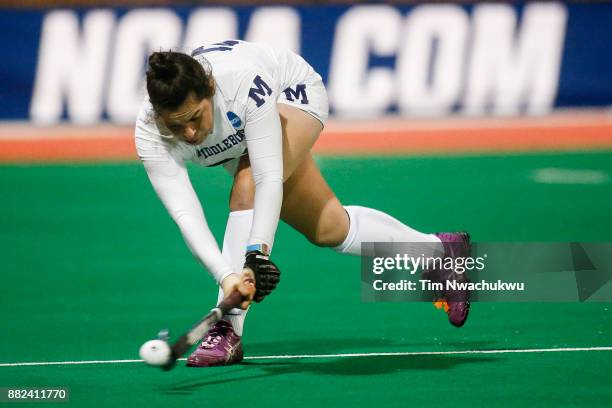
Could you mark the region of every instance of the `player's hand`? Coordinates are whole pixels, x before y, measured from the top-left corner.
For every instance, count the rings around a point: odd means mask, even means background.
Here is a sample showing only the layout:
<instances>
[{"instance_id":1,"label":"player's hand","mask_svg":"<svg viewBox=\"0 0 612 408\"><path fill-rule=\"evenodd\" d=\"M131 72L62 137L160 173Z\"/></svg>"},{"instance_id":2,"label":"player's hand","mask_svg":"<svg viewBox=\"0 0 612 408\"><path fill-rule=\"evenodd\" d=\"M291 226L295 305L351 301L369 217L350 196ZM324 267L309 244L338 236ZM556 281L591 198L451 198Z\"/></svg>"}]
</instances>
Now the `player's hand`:
<instances>
[{"instance_id":1,"label":"player's hand","mask_svg":"<svg viewBox=\"0 0 612 408\"><path fill-rule=\"evenodd\" d=\"M269 256L259 251L248 251L246 254L246 261L244 266L245 270L250 270L254 276L256 291L253 300L258 303L260 302L273 291L280 280L280 271L276 265L271 261L269 260Z\"/></svg>"},{"instance_id":2,"label":"player's hand","mask_svg":"<svg viewBox=\"0 0 612 408\"><path fill-rule=\"evenodd\" d=\"M243 296L243 300L239 307L246 310L252 302L256 292L255 281L252 271L248 270L244 270L241 276L240 274L233 273L225 277L221 283L221 287L224 293L224 297L227 298L232 292L237 291Z\"/></svg>"}]
</instances>

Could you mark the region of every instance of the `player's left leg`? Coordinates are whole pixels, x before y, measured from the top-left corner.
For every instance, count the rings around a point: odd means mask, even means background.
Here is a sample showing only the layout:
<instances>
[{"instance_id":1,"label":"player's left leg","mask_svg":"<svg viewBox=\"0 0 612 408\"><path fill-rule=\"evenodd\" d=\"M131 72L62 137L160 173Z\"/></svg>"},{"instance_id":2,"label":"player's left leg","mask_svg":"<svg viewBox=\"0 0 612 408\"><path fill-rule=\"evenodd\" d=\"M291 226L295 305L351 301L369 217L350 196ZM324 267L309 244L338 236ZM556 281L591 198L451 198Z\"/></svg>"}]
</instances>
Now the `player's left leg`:
<instances>
[{"instance_id":1,"label":"player's left leg","mask_svg":"<svg viewBox=\"0 0 612 408\"><path fill-rule=\"evenodd\" d=\"M443 249L440 239L434 234L426 234L415 230L389 215L377 210L359 206L343 206L325 180L313 158L309 155L284 184L284 198L281 213L281 218L300 232L315 245L325 247L333 247L337 252L361 255L361 242L408 242L431 243L431 245L418 245L416 250L421 251L428 249L433 254L437 251L441 253Z\"/></svg>"},{"instance_id":2,"label":"player's left leg","mask_svg":"<svg viewBox=\"0 0 612 408\"><path fill-rule=\"evenodd\" d=\"M347 206L343 207L323 177L313 159L309 156L284 184L284 197L281 218L303 234L313 243L319 246L332 247L338 252L361 255L361 242L400 242L413 244L404 244L402 249L407 255L415 257L428 257L439 256L455 258L469 256L469 235L461 233L425 234L415 230L381 211L359 206ZM450 323L456 326L463 326L469 311L469 293L465 291L447 291L441 293L448 301L446 310ZM453 270L433 270L428 275L432 280L444 282L448 280L466 280L465 276L456 274Z\"/></svg>"},{"instance_id":3,"label":"player's left leg","mask_svg":"<svg viewBox=\"0 0 612 408\"><path fill-rule=\"evenodd\" d=\"M283 205L281 211L281 218L304 235L313 243L319 246L332 247L339 252L360 255L362 242L398 242L419 243L408 247L408 255L428 257L441 254L455 257L458 252L448 250L467 245L467 235L454 233L440 234L430 234L422 233L408 226L391 216L380 211L360 206L349 206L343 207L321 174L309 151L322 129L321 123L311 115L293 106L278 104L283 131L284 189ZM251 208L255 189L249 164L245 157L235 175L230 202L230 206L233 211L245 211ZM449 311L449 320L456 325L463 325L469 309L469 302L453 302ZM446 242L450 240L456 242L450 246ZM251 230L243 227L242 232Z\"/></svg>"},{"instance_id":4,"label":"player's left leg","mask_svg":"<svg viewBox=\"0 0 612 408\"><path fill-rule=\"evenodd\" d=\"M407 254L415 257L446 256L452 257L465 256L470 247L468 234L456 233L430 234L421 233L396 219L380 211L360 206L343 206L333 192L321 174L309 151L305 149L311 146L313 132L317 130L318 121L311 115L292 106L287 106L282 110L286 113L283 125L285 172L284 194L281 218L303 234L312 242L319 246L333 247L337 252L361 255L361 242L403 242L415 244L402 247ZM449 301L448 317L451 323L459 327L465 322L469 308L468 293L453 293L451 297L456 301ZM432 271L430 277L445 281L449 276L449 271ZM304 133L304 129L311 129L310 133ZM293 152L301 152L298 157ZM456 279L466 278L461 276Z\"/></svg>"}]
</instances>

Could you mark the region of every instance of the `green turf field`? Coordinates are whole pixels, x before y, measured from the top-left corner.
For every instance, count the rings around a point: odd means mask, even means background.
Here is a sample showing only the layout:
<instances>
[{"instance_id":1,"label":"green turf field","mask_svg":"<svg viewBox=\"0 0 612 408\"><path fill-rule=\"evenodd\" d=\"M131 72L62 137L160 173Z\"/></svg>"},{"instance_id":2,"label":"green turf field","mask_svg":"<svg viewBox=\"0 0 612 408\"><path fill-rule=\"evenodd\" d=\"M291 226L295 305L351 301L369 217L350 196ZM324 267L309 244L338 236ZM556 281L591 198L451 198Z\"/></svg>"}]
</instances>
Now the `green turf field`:
<instances>
[{"instance_id":1,"label":"green turf field","mask_svg":"<svg viewBox=\"0 0 612 408\"><path fill-rule=\"evenodd\" d=\"M217 294L210 277L197 265L152 189L140 163L88 165L0 166L0 243L2 258L0 296L0 363L136 359L139 345L167 326L176 334L187 328L212 306ZM489 406L528 407L551 406L612 407L612 351L574 351L568 352L483 354L440 354L282 359L247 359L243 365L221 368L197 369L180 366L168 374L137 363L0 367L0 386L65 386L71 390L70 406L178 406L227 407L240 403L255 407L296 406ZM465 328L455 329L432 304L360 303L359 259L312 246L300 235L281 224L273 257L284 273L282 283L272 297L251 309L244 337L246 356L260 356L558 348L612 346L612 303L503 304L475 303ZM612 241L612 152L564 154L407 158L319 158L327 179L345 204L366 205L387 212L424 231L470 230L474 241ZM221 169L192 169L192 179L202 199L211 228L219 238L225 225L229 179ZM540 168L586 169L600 176L559 184L536 183L533 177Z\"/></svg>"}]
</instances>

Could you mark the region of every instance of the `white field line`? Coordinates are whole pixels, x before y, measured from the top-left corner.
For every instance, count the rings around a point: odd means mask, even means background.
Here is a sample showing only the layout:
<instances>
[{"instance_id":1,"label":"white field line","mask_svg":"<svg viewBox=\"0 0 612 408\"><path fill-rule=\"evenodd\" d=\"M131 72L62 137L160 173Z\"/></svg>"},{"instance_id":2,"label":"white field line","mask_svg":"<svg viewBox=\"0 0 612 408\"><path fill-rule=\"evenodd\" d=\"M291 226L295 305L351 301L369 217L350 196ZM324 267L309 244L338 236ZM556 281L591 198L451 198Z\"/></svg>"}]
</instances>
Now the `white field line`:
<instances>
[{"instance_id":1,"label":"white field line","mask_svg":"<svg viewBox=\"0 0 612 408\"><path fill-rule=\"evenodd\" d=\"M593 185L606 183L611 179L607 172L597 170L581 169L553 168L541 168L532 172L531 177L532 180L537 183L548 184L588 184Z\"/></svg>"},{"instance_id":2,"label":"white field line","mask_svg":"<svg viewBox=\"0 0 612 408\"><path fill-rule=\"evenodd\" d=\"M459 355L482 354L500 354L523 353L573 352L598 351L612 351L612 346L610 347L586 347L564 348L515 349L481 350L437 351L407 352L390 352L356 353L322 354L288 355L252 356L245 357L245 360L308 359L337 358L367 357L390 356L410 356L433 355ZM60 365L76 365L109 364L139 363L144 361L137 359L129 359L127 360L97 360L75 361L45 362L28 362L6 363L0 363L0 367L37 366ZM181 361L187 360L182 357Z\"/></svg>"}]
</instances>

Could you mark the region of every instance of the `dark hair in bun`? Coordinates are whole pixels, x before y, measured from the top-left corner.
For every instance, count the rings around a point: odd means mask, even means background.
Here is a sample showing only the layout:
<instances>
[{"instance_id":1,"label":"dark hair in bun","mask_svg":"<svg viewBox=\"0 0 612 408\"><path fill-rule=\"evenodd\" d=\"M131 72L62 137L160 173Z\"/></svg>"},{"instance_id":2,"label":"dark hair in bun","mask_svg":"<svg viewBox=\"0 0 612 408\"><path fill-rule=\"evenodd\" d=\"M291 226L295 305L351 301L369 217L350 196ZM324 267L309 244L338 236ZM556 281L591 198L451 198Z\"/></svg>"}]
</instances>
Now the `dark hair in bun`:
<instances>
[{"instance_id":1,"label":"dark hair in bun","mask_svg":"<svg viewBox=\"0 0 612 408\"><path fill-rule=\"evenodd\" d=\"M153 52L148 59L148 68L146 73L147 89L151 103L156 111L177 109L186 99L190 92L194 92L197 97L201 99L213 97L214 87L211 76L207 74L203 68L195 59L188 55L180 52L166 51L168 52Z\"/></svg>"}]
</instances>

